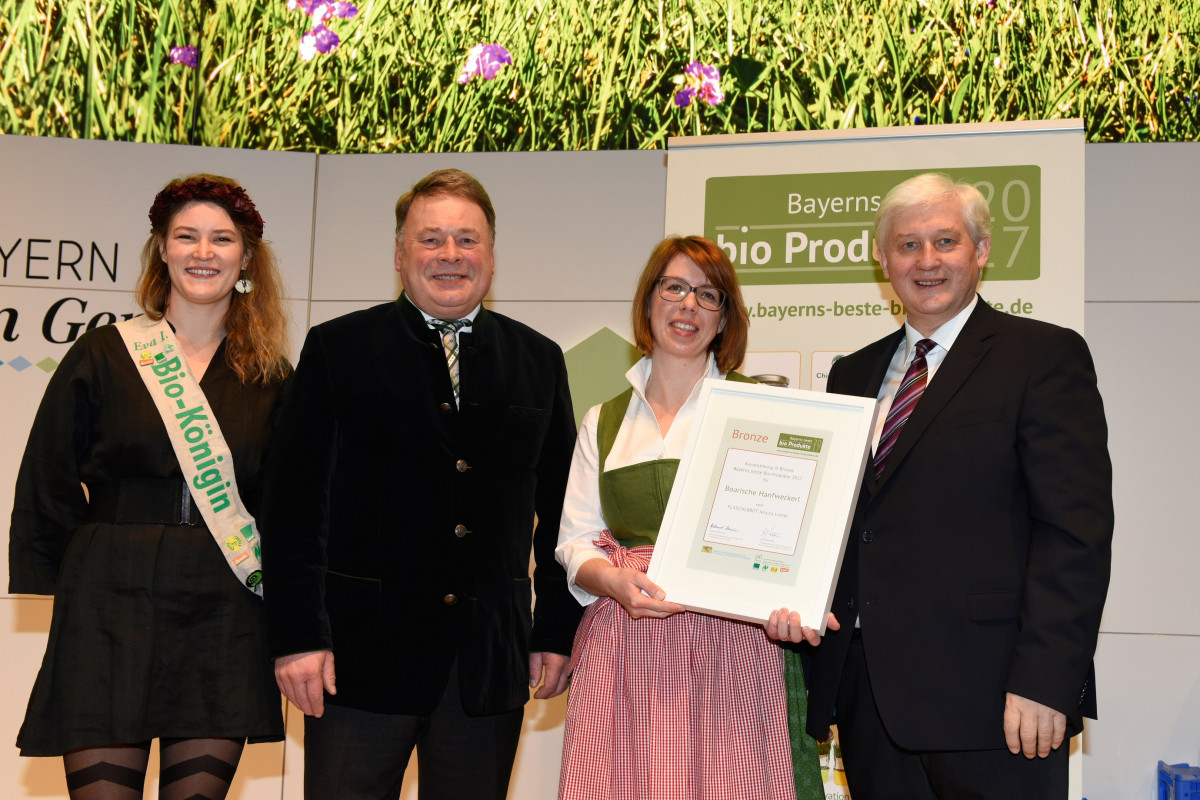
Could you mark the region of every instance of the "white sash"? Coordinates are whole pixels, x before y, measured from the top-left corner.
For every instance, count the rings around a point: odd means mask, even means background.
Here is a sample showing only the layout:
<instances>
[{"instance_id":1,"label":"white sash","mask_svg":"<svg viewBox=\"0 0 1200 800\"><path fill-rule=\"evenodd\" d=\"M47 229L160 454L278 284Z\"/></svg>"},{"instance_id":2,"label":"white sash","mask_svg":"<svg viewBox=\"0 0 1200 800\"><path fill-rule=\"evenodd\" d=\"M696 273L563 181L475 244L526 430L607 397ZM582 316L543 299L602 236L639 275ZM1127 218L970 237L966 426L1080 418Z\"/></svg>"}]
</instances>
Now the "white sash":
<instances>
[{"instance_id":1,"label":"white sash","mask_svg":"<svg viewBox=\"0 0 1200 800\"><path fill-rule=\"evenodd\" d=\"M206 398L196 379L184 369L187 365L175 343L171 329L164 318L156 322L143 315L116 324L163 421L183 474L196 505L233 572L255 594L262 596L262 571L259 539L254 519L244 508L237 487L232 456Z\"/></svg>"}]
</instances>

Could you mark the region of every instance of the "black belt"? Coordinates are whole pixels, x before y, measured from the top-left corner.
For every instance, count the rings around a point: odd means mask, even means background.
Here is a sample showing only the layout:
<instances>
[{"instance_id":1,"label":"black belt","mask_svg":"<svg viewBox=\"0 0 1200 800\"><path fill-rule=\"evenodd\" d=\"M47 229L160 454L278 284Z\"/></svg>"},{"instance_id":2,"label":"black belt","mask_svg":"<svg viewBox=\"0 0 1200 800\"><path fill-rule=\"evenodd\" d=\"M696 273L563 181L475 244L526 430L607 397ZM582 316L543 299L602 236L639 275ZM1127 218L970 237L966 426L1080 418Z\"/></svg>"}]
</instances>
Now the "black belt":
<instances>
[{"instance_id":1,"label":"black belt","mask_svg":"<svg viewBox=\"0 0 1200 800\"><path fill-rule=\"evenodd\" d=\"M88 522L99 523L184 525L203 525L204 521L192 497L187 483L182 479L128 479L119 481L100 483L88 486L89 502Z\"/></svg>"}]
</instances>

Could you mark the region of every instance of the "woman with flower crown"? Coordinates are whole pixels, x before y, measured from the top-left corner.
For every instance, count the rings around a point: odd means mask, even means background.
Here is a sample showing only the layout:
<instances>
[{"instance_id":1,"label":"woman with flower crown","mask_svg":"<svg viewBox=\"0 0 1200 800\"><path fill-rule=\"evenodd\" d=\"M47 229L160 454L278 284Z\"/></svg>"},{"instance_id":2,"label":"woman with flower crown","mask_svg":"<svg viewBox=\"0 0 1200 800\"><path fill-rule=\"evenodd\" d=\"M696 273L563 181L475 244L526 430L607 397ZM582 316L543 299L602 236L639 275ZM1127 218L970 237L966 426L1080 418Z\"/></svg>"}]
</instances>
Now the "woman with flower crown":
<instances>
[{"instance_id":1,"label":"woman with flower crown","mask_svg":"<svg viewBox=\"0 0 1200 800\"><path fill-rule=\"evenodd\" d=\"M282 283L271 248L262 238L263 220L243 188L229 178L201 174L171 181L155 198L135 296L145 316L88 331L71 347L52 377L35 419L18 474L10 535L10 592L55 596L48 645L17 742L23 756L62 756L72 800L141 799L152 739L160 739L160 799L226 798L245 743L283 739L282 714L263 631L257 533L253 522L274 412L289 373Z\"/></svg>"}]
</instances>

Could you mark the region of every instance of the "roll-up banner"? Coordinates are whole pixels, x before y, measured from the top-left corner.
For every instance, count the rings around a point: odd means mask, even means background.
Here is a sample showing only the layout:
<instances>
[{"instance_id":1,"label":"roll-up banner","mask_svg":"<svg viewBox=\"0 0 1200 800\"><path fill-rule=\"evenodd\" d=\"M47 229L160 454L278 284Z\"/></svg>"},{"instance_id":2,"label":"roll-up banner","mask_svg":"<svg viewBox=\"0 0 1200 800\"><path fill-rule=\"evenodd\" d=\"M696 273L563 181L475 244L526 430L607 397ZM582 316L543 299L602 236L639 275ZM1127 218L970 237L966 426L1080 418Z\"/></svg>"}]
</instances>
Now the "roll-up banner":
<instances>
[{"instance_id":1,"label":"roll-up banner","mask_svg":"<svg viewBox=\"0 0 1200 800\"><path fill-rule=\"evenodd\" d=\"M1004 312L1047 320L1082 332L1084 315L1084 129L1080 120L967 125L939 125L858 130L672 138L669 142L665 233L702 234L716 241L729 255L738 272L750 321L750 350L742 370L745 374L777 376L793 388L822 390L832 361L889 333L904 321L905 311L873 257L872 221L883 197L896 184L922 172L940 172L976 185L988 200L993 219L991 257L978 292L985 301Z\"/></svg>"}]
</instances>

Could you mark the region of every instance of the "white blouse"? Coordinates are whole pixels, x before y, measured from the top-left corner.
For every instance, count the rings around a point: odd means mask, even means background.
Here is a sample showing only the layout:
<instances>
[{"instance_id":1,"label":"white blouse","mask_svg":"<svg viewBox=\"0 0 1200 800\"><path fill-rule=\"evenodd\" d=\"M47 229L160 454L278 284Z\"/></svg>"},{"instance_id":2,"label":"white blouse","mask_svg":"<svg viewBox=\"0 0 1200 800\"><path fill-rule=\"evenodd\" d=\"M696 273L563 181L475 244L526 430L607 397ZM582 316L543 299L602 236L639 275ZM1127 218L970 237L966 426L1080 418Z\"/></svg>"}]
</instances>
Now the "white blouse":
<instances>
[{"instance_id":1,"label":"white blouse","mask_svg":"<svg viewBox=\"0 0 1200 800\"><path fill-rule=\"evenodd\" d=\"M599 491L597 428L600 405L589 409L583 419L572 461L563 507L556 557L565 568L571 593L582 605L589 605L598 598L574 583L579 569L586 560L607 557L592 541L599 532L607 527L602 515ZM644 394L652 369L652 358L644 357L625 374L635 391L605 464L606 471L660 458L677 459L681 457L694 417L703 379L722 377L710 352L707 370L695 384L687 400L677 413L666 435L662 434L657 420Z\"/></svg>"}]
</instances>

